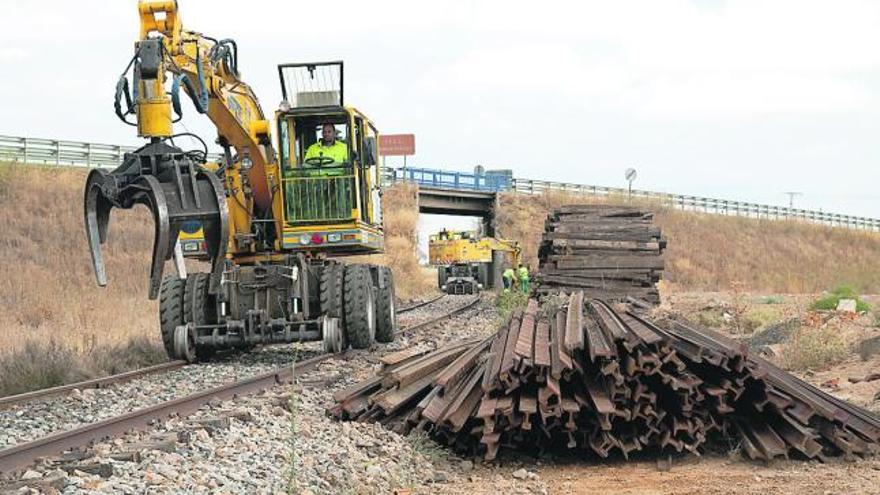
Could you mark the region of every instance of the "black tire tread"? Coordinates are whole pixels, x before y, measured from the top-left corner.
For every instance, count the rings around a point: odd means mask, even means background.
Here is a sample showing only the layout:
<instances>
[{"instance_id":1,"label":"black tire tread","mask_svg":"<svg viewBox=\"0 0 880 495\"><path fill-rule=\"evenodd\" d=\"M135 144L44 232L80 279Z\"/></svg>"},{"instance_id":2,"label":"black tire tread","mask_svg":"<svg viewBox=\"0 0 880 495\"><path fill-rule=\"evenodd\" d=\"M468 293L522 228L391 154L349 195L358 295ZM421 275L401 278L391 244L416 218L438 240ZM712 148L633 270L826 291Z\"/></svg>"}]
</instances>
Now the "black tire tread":
<instances>
[{"instance_id":1,"label":"black tire tread","mask_svg":"<svg viewBox=\"0 0 880 495\"><path fill-rule=\"evenodd\" d=\"M368 267L360 264L345 265L344 286L345 329L348 340L352 347L356 349L367 349L373 344L367 319L366 305L369 301L367 294L372 292L372 278Z\"/></svg>"},{"instance_id":2,"label":"black tire tread","mask_svg":"<svg viewBox=\"0 0 880 495\"><path fill-rule=\"evenodd\" d=\"M212 323L216 322L215 312L208 294L209 274L205 273L194 273L187 277L186 281L183 301L184 303L184 318L187 323L191 322L197 325ZM196 347L196 356L201 360L209 359L215 353L213 348L200 348Z\"/></svg>"},{"instance_id":3,"label":"black tire tread","mask_svg":"<svg viewBox=\"0 0 880 495\"><path fill-rule=\"evenodd\" d=\"M345 270L345 265L335 263L326 265L321 273L320 288L320 296L321 314L325 314L331 317L343 319L345 310L343 302L343 298L344 294L343 290Z\"/></svg>"},{"instance_id":4,"label":"black tire tread","mask_svg":"<svg viewBox=\"0 0 880 495\"><path fill-rule=\"evenodd\" d=\"M396 316L392 310L395 295L393 273L391 269L387 267L378 267L380 274L380 280L384 277L386 281L386 288L377 290L376 307L376 341L382 343L391 343L394 339L394 333L396 329Z\"/></svg>"},{"instance_id":5,"label":"black tire tread","mask_svg":"<svg viewBox=\"0 0 880 495\"><path fill-rule=\"evenodd\" d=\"M170 359L176 359L173 342L175 328L184 323L184 304L185 280L180 279L176 276L171 275L163 278L160 291L160 309L159 313L160 325L160 330L164 347Z\"/></svg>"}]
</instances>

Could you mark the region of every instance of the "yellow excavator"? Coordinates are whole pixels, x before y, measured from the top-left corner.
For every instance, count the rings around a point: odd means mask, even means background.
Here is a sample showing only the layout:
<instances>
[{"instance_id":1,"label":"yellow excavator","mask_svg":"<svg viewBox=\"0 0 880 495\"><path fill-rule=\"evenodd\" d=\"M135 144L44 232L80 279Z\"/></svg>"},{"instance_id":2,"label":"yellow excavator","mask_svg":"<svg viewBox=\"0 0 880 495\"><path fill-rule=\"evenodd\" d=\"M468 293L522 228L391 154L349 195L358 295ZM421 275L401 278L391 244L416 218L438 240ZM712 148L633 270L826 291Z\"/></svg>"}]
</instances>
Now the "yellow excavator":
<instances>
[{"instance_id":1,"label":"yellow excavator","mask_svg":"<svg viewBox=\"0 0 880 495\"><path fill-rule=\"evenodd\" d=\"M521 250L516 241L483 236L474 231L454 231L443 229L439 233L429 236L429 263L438 268L438 288L448 294L473 294L485 289L501 287L501 275L505 268L516 268L520 262Z\"/></svg>"},{"instance_id":2,"label":"yellow excavator","mask_svg":"<svg viewBox=\"0 0 880 495\"><path fill-rule=\"evenodd\" d=\"M98 285L108 284L100 246L106 242L110 210L145 205L152 213L155 229L149 285L149 299L160 299L160 332L169 357L191 361L208 358L222 349L248 349L256 345L321 340L328 351L370 347L375 341L391 342L396 326L394 283L390 268L364 264L344 264L335 257L381 253L384 248L377 129L363 113L343 103L343 62L296 63L277 66L284 98L271 125L250 86L240 78L237 43L230 39L217 39L183 28L176 1L140 0L140 34L135 53L116 85L115 114L148 141L114 170L92 170L85 186L85 222ZM172 130L181 115L181 94L187 95L198 113L205 114L215 124L223 159L210 163L207 144L197 136ZM183 244L188 252L211 263L206 273L185 273ZM177 143L194 137L202 146L184 151ZM163 276L165 262L174 259L178 274ZM334 154L310 151L324 149L332 143ZM272 139L273 130L277 137L277 152Z\"/></svg>"}]
</instances>

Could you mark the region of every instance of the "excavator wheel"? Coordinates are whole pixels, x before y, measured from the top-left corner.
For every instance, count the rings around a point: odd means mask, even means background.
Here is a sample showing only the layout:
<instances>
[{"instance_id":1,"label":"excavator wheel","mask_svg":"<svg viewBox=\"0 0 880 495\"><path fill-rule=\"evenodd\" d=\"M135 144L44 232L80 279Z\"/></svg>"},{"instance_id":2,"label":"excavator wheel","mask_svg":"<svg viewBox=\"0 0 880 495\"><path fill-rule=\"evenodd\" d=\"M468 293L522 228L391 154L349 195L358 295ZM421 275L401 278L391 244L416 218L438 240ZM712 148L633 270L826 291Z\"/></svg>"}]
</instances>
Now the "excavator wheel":
<instances>
[{"instance_id":1,"label":"excavator wheel","mask_svg":"<svg viewBox=\"0 0 880 495\"><path fill-rule=\"evenodd\" d=\"M185 290L185 280L179 278L175 275L170 275L163 278L160 293L160 328L163 344L167 354L170 359L178 359L174 350L174 337L176 327L184 324L184 305L183 298Z\"/></svg>"},{"instance_id":2,"label":"excavator wheel","mask_svg":"<svg viewBox=\"0 0 880 495\"><path fill-rule=\"evenodd\" d=\"M320 285L320 292L321 314L334 318L344 318L344 308L343 299L344 293L343 288L345 272L345 265L333 263L325 266L321 274Z\"/></svg>"},{"instance_id":3,"label":"excavator wheel","mask_svg":"<svg viewBox=\"0 0 880 495\"><path fill-rule=\"evenodd\" d=\"M387 267L378 267L379 273L380 287L377 291L377 297L376 304L377 312L376 335L376 340L381 343L388 343L393 341L395 332L397 328L396 320L395 296L393 274L391 269ZM384 279L384 289L381 283Z\"/></svg>"},{"instance_id":4,"label":"excavator wheel","mask_svg":"<svg viewBox=\"0 0 880 495\"><path fill-rule=\"evenodd\" d=\"M210 275L206 273L193 273L186 280L184 296L184 313L185 323L192 323L196 325L217 323L217 313L213 298L209 295L208 290L209 280ZM201 348L197 347L194 349L196 358L201 361L210 359L215 353L214 348Z\"/></svg>"},{"instance_id":5,"label":"excavator wheel","mask_svg":"<svg viewBox=\"0 0 880 495\"><path fill-rule=\"evenodd\" d=\"M375 293L373 287L373 283L369 267L361 264L345 265L344 282L345 332L352 347L356 349L367 349L375 342L376 330Z\"/></svg>"}]
</instances>

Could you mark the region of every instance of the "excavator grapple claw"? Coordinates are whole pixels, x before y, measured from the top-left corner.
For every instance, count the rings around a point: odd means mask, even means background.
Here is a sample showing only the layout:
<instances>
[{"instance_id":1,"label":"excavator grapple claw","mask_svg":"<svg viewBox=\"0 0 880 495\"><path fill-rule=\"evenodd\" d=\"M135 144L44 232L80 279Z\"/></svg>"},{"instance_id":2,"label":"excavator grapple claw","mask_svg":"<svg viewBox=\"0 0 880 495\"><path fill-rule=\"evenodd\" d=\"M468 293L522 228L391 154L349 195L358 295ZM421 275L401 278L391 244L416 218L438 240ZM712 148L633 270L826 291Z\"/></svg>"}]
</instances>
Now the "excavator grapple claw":
<instances>
[{"instance_id":1,"label":"excavator grapple claw","mask_svg":"<svg viewBox=\"0 0 880 495\"><path fill-rule=\"evenodd\" d=\"M209 292L218 293L228 243L228 213L222 182L214 173L202 167L197 157L159 141L147 145L136 152L127 154L121 166L110 172L99 169L92 170L87 178L84 196L84 215L93 266L98 284L106 287L107 277L101 247L107 240L110 211L114 208L130 209L139 204L146 206L151 212L154 222L153 256L150 273L149 299L158 298L165 261L171 259L182 223L193 221L201 222L204 233L204 240L212 265Z\"/></svg>"}]
</instances>

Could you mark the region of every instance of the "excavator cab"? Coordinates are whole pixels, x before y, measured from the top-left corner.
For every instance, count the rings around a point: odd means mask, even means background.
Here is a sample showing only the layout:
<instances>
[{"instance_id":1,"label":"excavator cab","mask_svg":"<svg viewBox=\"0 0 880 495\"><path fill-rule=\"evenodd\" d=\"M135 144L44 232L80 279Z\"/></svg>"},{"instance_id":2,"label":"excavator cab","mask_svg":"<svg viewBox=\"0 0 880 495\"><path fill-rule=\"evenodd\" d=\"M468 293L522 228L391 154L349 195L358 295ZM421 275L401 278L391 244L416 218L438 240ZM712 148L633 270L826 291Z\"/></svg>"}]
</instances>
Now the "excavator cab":
<instances>
[{"instance_id":1,"label":"excavator cab","mask_svg":"<svg viewBox=\"0 0 880 495\"><path fill-rule=\"evenodd\" d=\"M383 244L380 194L381 179L378 157L378 131L369 119L355 108L343 105L343 62L338 62L284 64L278 66L284 99L276 115L279 156L282 178L284 222L282 245L283 250L323 252L331 257L382 252Z\"/></svg>"}]
</instances>

